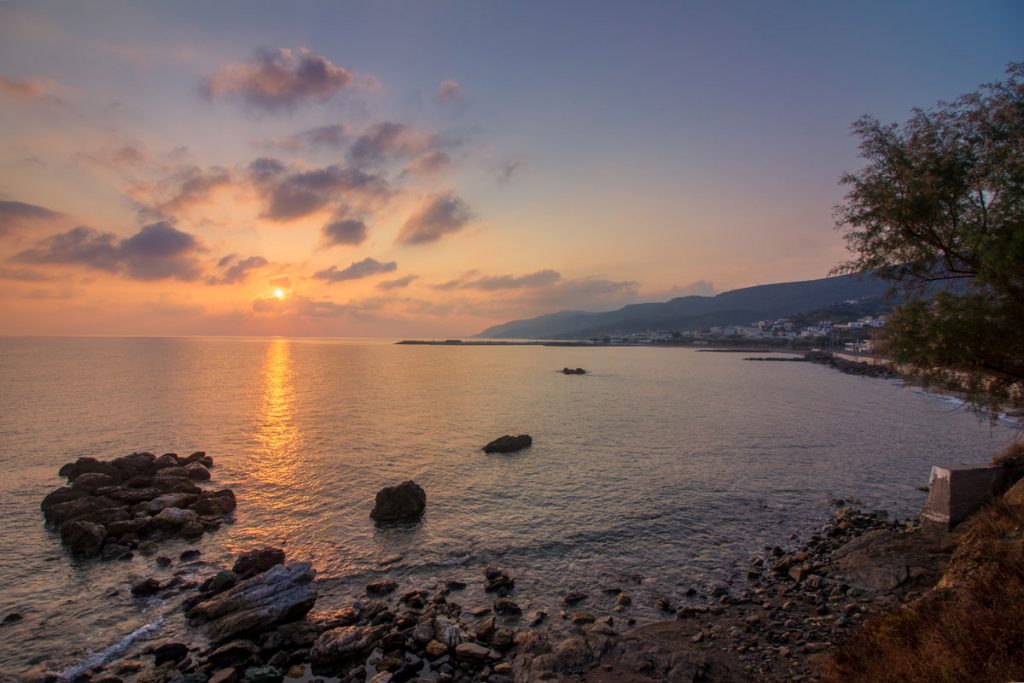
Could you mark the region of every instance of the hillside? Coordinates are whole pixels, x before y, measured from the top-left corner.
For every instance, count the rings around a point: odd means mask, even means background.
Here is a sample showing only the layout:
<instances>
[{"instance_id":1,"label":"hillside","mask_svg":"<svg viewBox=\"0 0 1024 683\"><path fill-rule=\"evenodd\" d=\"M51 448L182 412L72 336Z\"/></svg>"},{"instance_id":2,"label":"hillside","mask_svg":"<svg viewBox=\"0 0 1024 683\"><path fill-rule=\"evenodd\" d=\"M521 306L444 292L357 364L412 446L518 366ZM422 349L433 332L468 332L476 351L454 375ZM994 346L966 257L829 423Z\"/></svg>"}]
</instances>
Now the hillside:
<instances>
[{"instance_id":1,"label":"hillside","mask_svg":"<svg viewBox=\"0 0 1024 683\"><path fill-rule=\"evenodd\" d=\"M807 281L763 285L733 290L713 296L686 296L659 303L632 304L613 311L603 312L563 311L525 320L513 321L488 328L476 336L482 338L565 339L625 334L650 330L678 331L703 329L711 326L748 324L756 320L791 316L801 312L825 308L839 302L883 297L887 285L873 278L847 275Z\"/></svg>"}]
</instances>

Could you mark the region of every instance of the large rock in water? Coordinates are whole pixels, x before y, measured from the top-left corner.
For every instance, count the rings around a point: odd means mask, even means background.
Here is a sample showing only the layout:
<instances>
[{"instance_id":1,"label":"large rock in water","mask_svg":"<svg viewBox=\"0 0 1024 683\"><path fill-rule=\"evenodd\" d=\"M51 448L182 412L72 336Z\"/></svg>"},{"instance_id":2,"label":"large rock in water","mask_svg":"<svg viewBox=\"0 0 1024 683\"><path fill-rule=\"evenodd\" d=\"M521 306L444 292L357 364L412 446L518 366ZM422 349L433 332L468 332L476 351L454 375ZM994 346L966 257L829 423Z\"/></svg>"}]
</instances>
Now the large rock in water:
<instances>
[{"instance_id":1,"label":"large rock in water","mask_svg":"<svg viewBox=\"0 0 1024 683\"><path fill-rule=\"evenodd\" d=\"M292 562L275 566L265 572L244 581L206 601L201 602L186 613L190 622L205 623L205 629L214 641L219 642L247 633L271 630L277 625L301 618L313 607L317 597L314 570L309 562Z\"/></svg>"},{"instance_id":2,"label":"large rock in water","mask_svg":"<svg viewBox=\"0 0 1024 683\"><path fill-rule=\"evenodd\" d=\"M61 534L62 542L74 553L88 556L98 554L102 548L107 536L106 528L98 524L82 521L71 521L61 526Z\"/></svg>"},{"instance_id":3,"label":"large rock in water","mask_svg":"<svg viewBox=\"0 0 1024 683\"><path fill-rule=\"evenodd\" d=\"M267 548L250 551L239 556L231 569L240 579L246 579L268 570L285 562L285 553L283 549Z\"/></svg>"},{"instance_id":4,"label":"large rock in water","mask_svg":"<svg viewBox=\"0 0 1024 683\"><path fill-rule=\"evenodd\" d=\"M532 436L525 434L520 435L506 435L498 438L484 446L483 450L487 453L509 453L518 451L526 448L532 446Z\"/></svg>"},{"instance_id":5,"label":"large rock in water","mask_svg":"<svg viewBox=\"0 0 1024 683\"><path fill-rule=\"evenodd\" d=\"M426 494L423 488L413 481L409 480L393 487L385 487L376 494L374 507L370 514L371 518L378 521L394 521L415 519L423 513L426 503Z\"/></svg>"}]
</instances>

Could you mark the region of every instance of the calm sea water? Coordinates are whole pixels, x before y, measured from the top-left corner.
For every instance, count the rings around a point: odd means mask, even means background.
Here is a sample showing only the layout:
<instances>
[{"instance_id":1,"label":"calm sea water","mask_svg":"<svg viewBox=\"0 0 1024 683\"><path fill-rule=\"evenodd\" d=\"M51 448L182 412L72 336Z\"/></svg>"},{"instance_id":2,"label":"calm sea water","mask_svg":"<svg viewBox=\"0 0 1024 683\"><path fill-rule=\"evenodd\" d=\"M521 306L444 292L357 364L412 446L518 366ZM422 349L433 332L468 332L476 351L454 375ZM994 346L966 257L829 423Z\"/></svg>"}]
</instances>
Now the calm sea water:
<instances>
[{"instance_id":1,"label":"calm sea water","mask_svg":"<svg viewBox=\"0 0 1024 683\"><path fill-rule=\"evenodd\" d=\"M893 382L847 376L815 364L743 362L743 354L699 353L689 349L396 346L385 342L218 339L0 339L0 616L17 610L25 620L0 628L0 671L13 675L37 667L66 670L108 648L140 649L149 638L164 639L183 633L177 599L133 600L126 587L137 578L205 575L240 551L266 544L284 547L292 558L312 560L322 578L320 608L342 604L361 594L365 582L388 575L407 587L429 587L448 576L469 579L473 585L457 599L469 607L486 603L478 588L484 565L495 564L513 570L521 606L558 611L561 596L571 588L591 592L586 608L600 613L614 606L602 587L622 586L635 597L630 614L642 621L656 619L653 600L743 576L748 556L817 528L831 514L830 498L850 496L903 517L919 510L930 464L983 461L1012 437L1012 426L983 424L948 401ZM43 524L38 501L56 485L59 465L82 455L108 458L139 450L186 453L201 449L215 457L214 483L235 489L240 504L233 523L197 541L201 561L158 570L150 557L112 563L73 560ZM377 489L411 477L425 487L428 511L420 524L403 528L376 527L367 516ZM532 433L535 446L516 455L483 455L480 446L498 435ZM565 365L589 368L587 376L564 376L557 371ZM171 558L187 547L184 542L162 547Z\"/></svg>"}]
</instances>

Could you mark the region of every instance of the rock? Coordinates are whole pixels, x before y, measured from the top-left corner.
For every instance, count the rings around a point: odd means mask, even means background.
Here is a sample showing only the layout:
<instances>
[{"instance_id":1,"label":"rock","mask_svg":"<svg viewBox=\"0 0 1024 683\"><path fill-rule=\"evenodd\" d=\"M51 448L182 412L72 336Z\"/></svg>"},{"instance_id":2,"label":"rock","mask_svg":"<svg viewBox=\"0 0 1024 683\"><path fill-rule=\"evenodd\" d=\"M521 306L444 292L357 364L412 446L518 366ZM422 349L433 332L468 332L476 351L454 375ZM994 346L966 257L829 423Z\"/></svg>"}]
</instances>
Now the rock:
<instances>
[{"instance_id":1,"label":"rock","mask_svg":"<svg viewBox=\"0 0 1024 683\"><path fill-rule=\"evenodd\" d=\"M555 659L555 666L556 670L568 673L582 670L588 667L593 659L593 655L585 639L579 635L562 641L555 646L552 653Z\"/></svg>"},{"instance_id":2,"label":"rock","mask_svg":"<svg viewBox=\"0 0 1024 683\"><path fill-rule=\"evenodd\" d=\"M201 551L195 549L192 549L181 552L178 558L182 561L191 561L196 559L201 556Z\"/></svg>"},{"instance_id":3,"label":"rock","mask_svg":"<svg viewBox=\"0 0 1024 683\"><path fill-rule=\"evenodd\" d=\"M586 374L586 370L582 368L575 368L563 367L562 373L566 375L581 375Z\"/></svg>"},{"instance_id":4,"label":"rock","mask_svg":"<svg viewBox=\"0 0 1024 683\"><path fill-rule=\"evenodd\" d=\"M570 619L573 623L578 625L591 624L596 621L596 617L590 613L583 612L579 613L575 613L571 615Z\"/></svg>"},{"instance_id":5,"label":"rock","mask_svg":"<svg viewBox=\"0 0 1024 683\"><path fill-rule=\"evenodd\" d=\"M172 453L165 453L158 458L153 462L152 469L157 470L161 470L171 468L180 467L181 463L180 463L176 454Z\"/></svg>"},{"instance_id":6,"label":"rock","mask_svg":"<svg viewBox=\"0 0 1024 683\"><path fill-rule=\"evenodd\" d=\"M423 513L426 503L426 495L424 489L414 482L409 480L396 486L383 488L376 495L374 508L369 515L376 521L395 521L416 519Z\"/></svg>"},{"instance_id":7,"label":"rock","mask_svg":"<svg viewBox=\"0 0 1024 683\"><path fill-rule=\"evenodd\" d=\"M64 523L104 509L124 507L123 503L104 497L87 496L61 503L55 504L44 510L44 516L46 521L58 526Z\"/></svg>"},{"instance_id":8,"label":"rock","mask_svg":"<svg viewBox=\"0 0 1024 683\"><path fill-rule=\"evenodd\" d=\"M145 541L140 543L138 549L141 554L146 556L150 556L154 554L159 551L159 546L155 542L151 541Z\"/></svg>"},{"instance_id":9,"label":"rock","mask_svg":"<svg viewBox=\"0 0 1024 683\"><path fill-rule=\"evenodd\" d=\"M63 503L69 502L80 498L87 497L89 494L84 491L68 487L60 487L49 494L44 498L40 505L40 509L45 511L54 506Z\"/></svg>"},{"instance_id":10,"label":"rock","mask_svg":"<svg viewBox=\"0 0 1024 683\"><path fill-rule=\"evenodd\" d=\"M388 626L346 626L329 630L320 635L310 650L310 659L315 672L335 672L352 663L355 658L372 650L388 630Z\"/></svg>"},{"instance_id":11,"label":"rock","mask_svg":"<svg viewBox=\"0 0 1024 683\"><path fill-rule=\"evenodd\" d=\"M171 493L159 495L151 500L147 507L147 512L153 516L168 508L173 508L186 509L196 501L198 496L194 494L182 493Z\"/></svg>"},{"instance_id":12,"label":"rock","mask_svg":"<svg viewBox=\"0 0 1024 683\"><path fill-rule=\"evenodd\" d=\"M291 562L275 566L266 571L239 583L233 587L194 606L185 614L190 621L205 623L205 629L214 641L221 641L248 632L267 630L277 624L289 622L305 615L313 606L317 597L317 590L314 579L315 573L310 564L305 562Z\"/></svg>"},{"instance_id":13,"label":"rock","mask_svg":"<svg viewBox=\"0 0 1024 683\"><path fill-rule=\"evenodd\" d=\"M203 481L211 479L210 471L203 465L197 462L193 462L193 463L186 465L184 469L188 477L193 480Z\"/></svg>"},{"instance_id":14,"label":"rock","mask_svg":"<svg viewBox=\"0 0 1024 683\"><path fill-rule=\"evenodd\" d=\"M384 580L380 581L368 583L365 588L367 595L386 595L392 592L396 589L398 584L396 582L389 580Z\"/></svg>"},{"instance_id":15,"label":"rock","mask_svg":"<svg viewBox=\"0 0 1024 683\"><path fill-rule=\"evenodd\" d=\"M285 562L285 552L281 549L268 547L261 549L250 551L239 556L235 562L232 569L239 579L246 579L266 571Z\"/></svg>"},{"instance_id":16,"label":"rock","mask_svg":"<svg viewBox=\"0 0 1024 683\"><path fill-rule=\"evenodd\" d=\"M525 619L527 626L533 627L542 623L546 617L546 612L539 610L534 610L527 614Z\"/></svg>"},{"instance_id":17,"label":"rock","mask_svg":"<svg viewBox=\"0 0 1024 683\"><path fill-rule=\"evenodd\" d=\"M222 516L229 513L235 509L236 505L236 500L233 492L228 489L214 492L204 492L200 493L198 499L190 508L202 516Z\"/></svg>"},{"instance_id":18,"label":"rock","mask_svg":"<svg viewBox=\"0 0 1024 683\"><path fill-rule=\"evenodd\" d=\"M477 624L475 633L477 641L489 642L496 630L495 618L489 617L482 620Z\"/></svg>"},{"instance_id":19,"label":"rock","mask_svg":"<svg viewBox=\"0 0 1024 683\"><path fill-rule=\"evenodd\" d=\"M23 615L17 612L8 613L3 619L2 622L4 625L16 623L24 619Z\"/></svg>"},{"instance_id":20,"label":"rock","mask_svg":"<svg viewBox=\"0 0 1024 683\"><path fill-rule=\"evenodd\" d=\"M574 605L587 599L588 595L585 593L577 591L571 591L565 595L563 599L564 604L569 605Z\"/></svg>"},{"instance_id":21,"label":"rock","mask_svg":"<svg viewBox=\"0 0 1024 683\"><path fill-rule=\"evenodd\" d=\"M525 434L520 435L505 435L494 440L483 447L484 453L509 453L518 451L526 448L532 446L532 436Z\"/></svg>"},{"instance_id":22,"label":"rock","mask_svg":"<svg viewBox=\"0 0 1024 683\"><path fill-rule=\"evenodd\" d=\"M96 493L103 496L119 501L125 504L132 505L153 499L161 495L161 491L153 487L110 486L98 489Z\"/></svg>"},{"instance_id":23,"label":"rock","mask_svg":"<svg viewBox=\"0 0 1024 683\"><path fill-rule=\"evenodd\" d=\"M170 507L162 510L152 518L150 524L154 529L171 530L178 530L186 525L195 524L199 524L199 520L198 516L194 511L180 508Z\"/></svg>"},{"instance_id":24,"label":"rock","mask_svg":"<svg viewBox=\"0 0 1024 683\"><path fill-rule=\"evenodd\" d=\"M136 597L147 597L155 594L161 590L161 582L153 577L137 582L131 586L131 594Z\"/></svg>"},{"instance_id":25,"label":"rock","mask_svg":"<svg viewBox=\"0 0 1024 683\"><path fill-rule=\"evenodd\" d=\"M256 644L248 640L238 639L229 642L213 650L208 656L208 660L215 666L220 667L241 665L251 656L259 654L260 649Z\"/></svg>"},{"instance_id":26,"label":"rock","mask_svg":"<svg viewBox=\"0 0 1024 683\"><path fill-rule=\"evenodd\" d=\"M248 667L244 673L245 678L252 683L279 683L284 679L284 674L282 670L272 665L266 665L257 667Z\"/></svg>"},{"instance_id":27,"label":"rock","mask_svg":"<svg viewBox=\"0 0 1024 683\"><path fill-rule=\"evenodd\" d=\"M495 567L487 567L485 570L485 592L507 591L514 588L514 579L505 572Z\"/></svg>"},{"instance_id":28,"label":"rock","mask_svg":"<svg viewBox=\"0 0 1024 683\"><path fill-rule=\"evenodd\" d=\"M85 556L90 556L98 554L102 548L108 534L104 527L94 523L82 521L71 521L61 526L61 541L74 553Z\"/></svg>"},{"instance_id":29,"label":"rock","mask_svg":"<svg viewBox=\"0 0 1024 683\"><path fill-rule=\"evenodd\" d=\"M184 659L188 652L188 648L185 644L178 642L173 642L160 645L153 649L153 653L156 666L166 662L177 663Z\"/></svg>"},{"instance_id":30,"label":"rock","mask_svg":"<svg viewBox=\"0 0 1024 683\"><path fill-rule=\"evenodd\" d=\"M153 468L153 464L156 458L152 453L134 453L113 459L110 463L120 474L122 479L129 479L135 476L146 476Z\"/></svg>"},{"instance_id":31,"label":"rock","mask_svg":"<svg viewBox=\"0 0 1024 683\"><path fill-rule=\"evenodd\" d=\"M494 604L494 609L495 613L500 615L515 616L521 615L522 611L518 604L508 598L502 597L496 600Z\"/></svg>"},{"instance_id":32,"label":"rock","mask_svg":"<svg viewBox=\"0 0 1024 683\"><path fill-rule=\"evenodd\" d=\"M165 568L170 566L172 562L171 558L164 556L158 556L155 561L157 566Z\"/></svg>"},{"instance_id":33,"label":"rock","mask_svg":"<svg viewBox=\"0 0 1024 683\"><path fill-rule=\"evenodd\" d=\"M61 476L66 476L71 483L81 475L89 473L100 473L108 475L115 479L119 479L119 473L116 467L109 463L100 461L94 458L88 457L81 457L73 464L61 468Z\"/></svg>"},{"instance_id":34,"label":"rock","mask_svg":"<svg viewBox=\"0 0 1024 683\"><path fill-rule=\"evenodd\" d=\"M490 653L489 649L478 644L465 642L467 643L461 643L455 648L455 653L458 658L479 661L486 661L489 657Z\"/></svg>"},{"instance_id":35,"label":"rock","mask_svg":"<svg viewBox=\"0 0 1024 683\"><path fill-rule=\"evenodd\" d=\"M90 494L95 494L98 489L106 487L114 487L118 482L118 478L102 472L89 472L77 476L71 483L71 489L80 490Z\"/></svg>"},{"instance_id":36,"label":"rock","mask_svg":"<svg viewBox=\"0 0 1024 683\"><path fill-rule=\"evenodd\" d=\"M226 668L216 672L211 675L207 683L237 683L238 679L238 674L235 668Z\"/></svg>"},{"instance_id":37,"label":"rock","mask_svg":"<svg viewBox=\"0 0 1024 683\"><path fill-rule=\"evenodd\" d=\"M429 656L436 659L446 654L448 649L444 644L436 640L431 640L426 644L425 649Z\"/></svg>"},{"instance_id":38,"label":"rock","mask_svg":"<svg viewBox=\"0 0 1024 683\"><path fill-rule=\"evenodd\" d=\"M443 616L438 616L433 621L433 632L434 640L440 642L450 649L458 645L463 639L463 634L455 622Z\"/></svg>"},{"instance_id":39,"label":"rock","mask_svg":"<svg viewBox=\"0 0 1024 683\"><path fill-rule=\"evenodd\" d=\"M231 588L236 585L238 581L238 577L234 572L227 570L220 570L213 576L204 581L199 588L200 592L217 594Z\"/></svg>"}]
</instances>

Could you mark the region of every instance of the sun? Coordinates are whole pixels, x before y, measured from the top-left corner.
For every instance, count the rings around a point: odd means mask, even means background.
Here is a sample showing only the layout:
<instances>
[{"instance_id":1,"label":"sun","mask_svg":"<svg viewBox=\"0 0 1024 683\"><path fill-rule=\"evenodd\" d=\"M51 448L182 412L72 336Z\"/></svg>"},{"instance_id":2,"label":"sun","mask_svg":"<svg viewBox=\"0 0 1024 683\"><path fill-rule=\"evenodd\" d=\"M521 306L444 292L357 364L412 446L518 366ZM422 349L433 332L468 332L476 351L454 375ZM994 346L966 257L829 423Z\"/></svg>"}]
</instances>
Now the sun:
<instances>
[{"instance_id":1,"label":"sun","mask_svg":"<svg viewBox=\"0 0 1024 683\"><path fill-rule=\"evenodd\" d=\"M283 299L285 295L285 292L281 289L279 288L274 290L273 295L275 298L279 299Z\"/></svg>"}]
</instances>

